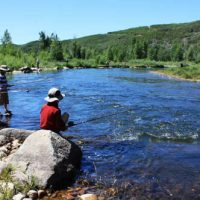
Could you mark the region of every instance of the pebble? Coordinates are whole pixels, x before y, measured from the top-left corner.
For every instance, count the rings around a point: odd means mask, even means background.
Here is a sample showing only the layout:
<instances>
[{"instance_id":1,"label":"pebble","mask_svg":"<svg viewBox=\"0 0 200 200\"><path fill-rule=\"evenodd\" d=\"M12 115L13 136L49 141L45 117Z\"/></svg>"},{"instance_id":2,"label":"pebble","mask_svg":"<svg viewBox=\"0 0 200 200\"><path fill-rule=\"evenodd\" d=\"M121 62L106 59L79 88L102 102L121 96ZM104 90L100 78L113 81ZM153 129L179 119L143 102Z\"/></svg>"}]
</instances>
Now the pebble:
<instances>
[{"instance_id":1,"label":"pebble","mask_svg":"<svg viewBox=\"0 0 200 200\"><path fill-rule=\"evenodd\" d=\"M79 196L80 200L98 200L97 196L93 194L86 194Z\"/></svg>"},{"instance_id":2,"label":"pebble","mask_svg":"<svg viewBox=\"0 0 200 200\"><path fill-rule=\"evenodd\" d=\"M40 199L44 197L46 194L47 196L47 192L43 190L38 190L38 198Z\"/></svg>"},{"instance_id":3,"label":"pebble","mask_svg":"<svg viewBox=\"0 0 200 200\"><path fill-rule=\"evenodd\" d=\"M27 194L29 198L33 200L38 198L38 192L34 190L30 190Z\"/></svg>"},{"instance_id":4,"label":"pebble","mask_svg":"<svg viewBox=\"0 0 200 200\"><path fill-rule=\"evenodd\" d=\"M13 196L13 199L11 200L23 200L25 197L25 195L21 193L16 194L18 195Z\"/></svg>"}]
</instances>

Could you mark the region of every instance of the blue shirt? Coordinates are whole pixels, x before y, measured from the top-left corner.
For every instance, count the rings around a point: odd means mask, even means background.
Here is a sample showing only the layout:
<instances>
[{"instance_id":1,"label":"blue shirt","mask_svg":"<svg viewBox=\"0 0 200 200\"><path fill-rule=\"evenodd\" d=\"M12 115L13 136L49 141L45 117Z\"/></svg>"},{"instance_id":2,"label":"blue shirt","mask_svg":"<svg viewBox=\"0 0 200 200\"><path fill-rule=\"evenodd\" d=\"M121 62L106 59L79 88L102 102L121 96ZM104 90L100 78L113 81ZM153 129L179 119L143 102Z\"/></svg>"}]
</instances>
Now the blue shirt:
<instances>
[{"instance_id":1,"label":"blue shirt","mask_svg":"<svg viewBox=\"0 0 200 200\"><path fill-rule=\"evenodd\" d=\"M0 74L0 92L3 91L7 91L7 89L8 85L7 80L5 75Z\"/></svg>"}]
</instances>

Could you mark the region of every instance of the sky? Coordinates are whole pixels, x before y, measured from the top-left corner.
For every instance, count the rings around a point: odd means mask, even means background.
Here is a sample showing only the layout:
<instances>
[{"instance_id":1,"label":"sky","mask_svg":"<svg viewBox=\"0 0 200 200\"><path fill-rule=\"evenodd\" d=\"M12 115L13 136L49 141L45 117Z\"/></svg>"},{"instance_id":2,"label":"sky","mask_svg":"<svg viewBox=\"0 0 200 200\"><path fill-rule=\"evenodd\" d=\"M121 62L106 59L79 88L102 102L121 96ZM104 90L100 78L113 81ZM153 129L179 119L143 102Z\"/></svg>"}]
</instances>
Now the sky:
<instances>
[{"instance_id":1,"label":"sky","mask_svg":"<svg viewBox=\"0 0 200 200\"><path fill-rule=\"evenodd\" d=\"M125 29L142 26L146 26L158 24L181 23L190 22L200 20L200 0L0 0L0 37L1 39L6 28L12 37L12 42L16 44L24 44L39 39L39 32L44 31L48 36L52 33L57 34L60 40L78 38L89 35L100 34L106 33L112 31L124 30Z\"/></svg>"}]
</instances>

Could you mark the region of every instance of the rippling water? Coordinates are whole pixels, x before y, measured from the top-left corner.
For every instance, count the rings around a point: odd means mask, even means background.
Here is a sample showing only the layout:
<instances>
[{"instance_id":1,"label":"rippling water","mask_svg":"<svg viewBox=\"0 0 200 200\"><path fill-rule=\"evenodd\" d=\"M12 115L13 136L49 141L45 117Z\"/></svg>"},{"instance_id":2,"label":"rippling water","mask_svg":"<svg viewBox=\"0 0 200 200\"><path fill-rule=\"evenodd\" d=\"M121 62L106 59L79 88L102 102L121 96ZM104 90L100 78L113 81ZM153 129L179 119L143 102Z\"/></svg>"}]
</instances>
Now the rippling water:
<instances>
[{"instance_id":1,"label":"rippling water","mask_svg":"<svg viewBox=\"0 0 200 200\"><path fill-rule=\"evenodd\" d=\"M200 128L200 83L196 83L176 80L163 77L144 71L137 71L129 69L89 69L85 70L70 70L50 73L30 74L20 74L10 77L9 83L17 85L10 92L10 108L14 114L9 123L11 127L30 129L39 129L39 115L40 109L44 102L43 98L47 95L47 91L54 86L58 87L67 95L60 104L61 109L70 113L71 120L79 122L98 117L105 116L98 120L89 122L70 129L63 134L75 136L82 140L87 141L83 146L84 157L83 160L83 174L92 178L100 179L106 182L116 182L120 184L125 182L150 183L156 183L170 191L176 193L175 186L181 188L182 194L187 195L192 189L199 193L200 187L200 168L200 142L199 138Z\"/></svg>"}]
</instances>

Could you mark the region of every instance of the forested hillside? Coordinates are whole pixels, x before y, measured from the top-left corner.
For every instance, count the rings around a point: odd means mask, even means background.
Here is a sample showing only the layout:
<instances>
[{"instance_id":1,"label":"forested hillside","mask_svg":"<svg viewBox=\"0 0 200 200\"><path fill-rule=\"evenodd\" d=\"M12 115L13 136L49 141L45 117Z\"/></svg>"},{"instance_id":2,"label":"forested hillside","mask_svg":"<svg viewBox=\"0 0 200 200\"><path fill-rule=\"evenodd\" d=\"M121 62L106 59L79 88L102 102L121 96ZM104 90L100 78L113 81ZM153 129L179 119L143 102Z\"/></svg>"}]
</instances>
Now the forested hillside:
<instances>
[{"instance_id":1,"label":"forested hillside","mask_svg":"<svg viewBox=\"0 0 200 200\"><path fill-rule=\"evenodd\" d=\"M41 31L38 36L38 41L34 41L23 45L14 45L14 42L11 37L12 33L9 33L7 29L2 35L0 50L0 63L16 67L27 65L34 65L37 57L43 65L50 65L56 62L61 62L63 66L74 60L79 60L76 65L82 64L91 65L104 65L110 61L117 62L129 62L136 59L144 59L156 61L190 61L198 63L200 62L200 21L195 22L180 24L156 25L135 28L103 34L95 35L69 40L60 41L58 35L52 33L49 37L45 32Z\"/></svg>"}]
</instances>

